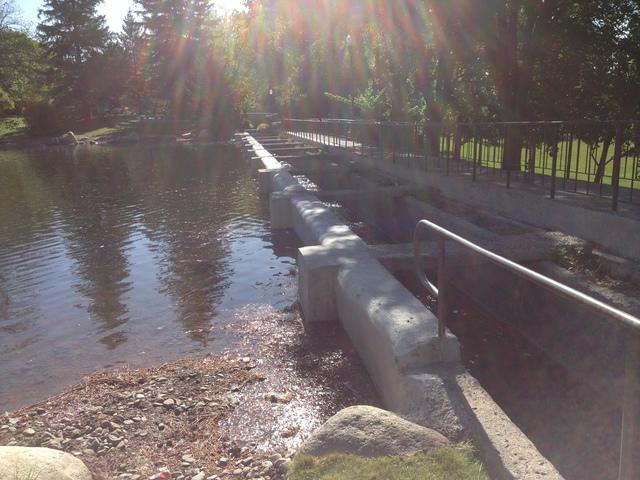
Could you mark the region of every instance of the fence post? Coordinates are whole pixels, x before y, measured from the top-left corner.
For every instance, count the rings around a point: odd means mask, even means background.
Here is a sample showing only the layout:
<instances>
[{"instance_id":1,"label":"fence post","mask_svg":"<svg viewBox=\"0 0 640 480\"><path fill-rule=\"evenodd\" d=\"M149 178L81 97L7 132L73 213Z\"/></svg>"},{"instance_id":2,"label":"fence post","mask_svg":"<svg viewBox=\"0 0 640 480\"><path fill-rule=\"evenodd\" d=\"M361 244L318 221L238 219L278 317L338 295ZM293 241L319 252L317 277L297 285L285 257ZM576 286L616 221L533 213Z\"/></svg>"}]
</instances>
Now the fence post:
<instances>
[{"instance_id":1,"label":"fence post","mask_svg":"<svg viewBox=\"0 0 640 480\"><path fill-rule=\"evenodd\" d=\"M552 143L551 147L552 161L552 168L550 184L550 198L553 199L555 198L556 184L557 162L558 152L557 144L558 140L558 130L559 126L553 126L552 138L551 139Z\"/></svg>"},{"instance_id":2,"label":"fence post","mask_svg":"<svg viewBox=\"0 0 640 480\"><path fill-rule=\"evenodd\" d=\"M450 173L450 162L452 153L451 148L451 131L446 131L445 129L446 134L445 147L446 151L445 166L445 174L448 176ZM446 130L447 126L445 126Z\"/></svg>"},{"instance_id":3,"label":"fence post","mask_svg":"<svg viewBox=\"0 0 640 480\"><path fill-rule=\"evenodd\" d=\"M384 142L383 140L384 130L382 122L379 122L379 136L380 160L383 161L384 159Z\"/></svg>"},{"instance_id":4,"label":"fence post","mask_svg":"<svg viewBox=\"0 0 640 480\"><path fill-rule=\"evenodd\" d=\"M616 122L615 142L613 163L612 180L612 210L616 211L618 206L619 192L619 186L621 163L623 136L623 130L621 122Z\"/></svg>"},{"instance_id":5,"label":"fence post","mask_svg":"<svg viewBox=\"0 0 640 480\"><path fill-rule=\"evenodd\" d=\"M630 480L640 478L640 334L634 331L627 331L626 346L625 375L625 381L623 403L622 426L619 471L618 480Z\"/></svg>"},{"instance_id":6,"label":"fence post","mask_svg":"<svg viewBox=\"0 0 640 480\"><path fill-rule=\"evenodd\" d=\"M447 309L446 296L447 288L446 284L445 263L446 250L445 243L445 237L442 235L438 235L438 259L437 282L438 293L437 302L438 332L439 338L443 338L445 334L447 315Z\"/></svg>"},{"instance_id":7,"label":"fence post","mask_svg":"<svg viewBox=\"0 0 640 480\"><path fill-rule=\"evenodd\" d=\"M472 162L473 160L472 169L472 180L475 182L477 178L477 170L478 148L477 136L476 125L473 125L472 129L473 143L473 153Z\"/></svg>"}]
</instances>

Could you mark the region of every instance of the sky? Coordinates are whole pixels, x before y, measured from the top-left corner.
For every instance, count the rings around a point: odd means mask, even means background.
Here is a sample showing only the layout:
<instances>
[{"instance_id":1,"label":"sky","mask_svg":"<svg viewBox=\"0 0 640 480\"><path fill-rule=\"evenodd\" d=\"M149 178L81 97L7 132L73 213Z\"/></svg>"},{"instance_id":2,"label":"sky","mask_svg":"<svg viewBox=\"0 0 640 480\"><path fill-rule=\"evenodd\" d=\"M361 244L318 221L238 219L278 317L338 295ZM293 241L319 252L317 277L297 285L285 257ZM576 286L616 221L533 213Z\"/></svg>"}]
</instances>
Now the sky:
<instances>
[{"instance_id":1,"label":"sky","mask_svg":"<svg viewBox=\"0 0 640 480\"><path fill-rule=\"evenodd\" d=\"M119 31L121 28L122 21L128 10L133 5L133 0L104 0L99 10L100 14L105 14L109 28L113 31ZM17 0L16 4L22 11L24 19L32 25L33 30L38 22L38 11L42 6L43 0ZM230 11L241 6L243 0L215 0L216 9L217 8L224 12Z\"/></svg>"}]
</instances>

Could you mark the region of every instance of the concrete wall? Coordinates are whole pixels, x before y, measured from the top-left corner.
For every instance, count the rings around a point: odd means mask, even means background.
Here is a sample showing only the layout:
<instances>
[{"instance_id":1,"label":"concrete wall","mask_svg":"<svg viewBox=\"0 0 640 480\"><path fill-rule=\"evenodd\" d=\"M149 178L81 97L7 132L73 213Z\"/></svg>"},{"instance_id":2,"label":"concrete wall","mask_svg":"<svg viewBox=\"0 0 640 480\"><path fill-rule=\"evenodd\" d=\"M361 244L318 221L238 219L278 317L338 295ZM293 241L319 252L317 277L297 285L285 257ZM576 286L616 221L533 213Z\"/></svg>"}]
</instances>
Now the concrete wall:
<instances>
[{"instance_id":1,"label":"concrete wall","mask_svg":"<svg viewBox=\"0 0 640 480\"><path fill-rule=\"evenodd\" d=\"M271 193L270 200L272 218L279 227L293 228L307 246L298 250L299 296L305 324L339 321L359 353L387 408L438 430L454 440L471 436L479 447L490 474L497 479L529 478L562 479L560 475L478 385L466 386L459 379L468 378L459 362L459 346L456 338L448 331L443 339L437 336L437 318L384 268L370 252L369 247L345 225L316 196L304 191L293 177L251 137L244 137L251 156L258 159L264 188ZM475 413L479 391L485 394L484 406L491 406L489 415L483 419ZM537 468L532 475L523 458ZM360 203L360 208L367 211L365 203ZM509 435L508 441L502 446L505 435Z\"/></svg>"}]
</instances>

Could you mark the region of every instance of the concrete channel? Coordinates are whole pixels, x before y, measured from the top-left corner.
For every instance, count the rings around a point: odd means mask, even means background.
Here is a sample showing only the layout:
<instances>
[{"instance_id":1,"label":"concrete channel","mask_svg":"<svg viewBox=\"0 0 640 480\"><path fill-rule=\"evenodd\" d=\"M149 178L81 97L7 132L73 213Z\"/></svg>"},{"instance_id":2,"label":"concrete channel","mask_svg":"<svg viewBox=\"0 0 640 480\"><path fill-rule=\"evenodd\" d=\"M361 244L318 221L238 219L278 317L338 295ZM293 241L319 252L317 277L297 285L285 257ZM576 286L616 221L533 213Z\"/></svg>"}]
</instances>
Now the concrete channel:
<instances>
[{"instance_id":1,"label":"concrete channel","mask_svg":"<svg viewBox=\"0 0 640 480\"><path fill-rule=\"evenodd\" d=\"M461 232L470 231L492 243L494 251L517 252L520 261L544 261L550 245L580 241L538 232L522 232L509 238L502 238L463 219L455 218L412 197L413 189L391 183L382 185L362 175L348 162L334 162L314 146L303 145L292 140L245 133L237 135L237 141L258 173L260 188L269 199L273 229L293 229L304 245L298 252L299 298L305 325L318 327L327 322L339 322L358 351L386 407L412 420L440 431L453 440L471 440L476 447L490 475L497 479L558 479L563 477L493 400L480 384L461 364L459 340L449 331L443 340L438 337L437 317L394 276L394 272L406 269L413 261L409 244L368 244L331 210L326 201L344 201L363 206L358 212L364 216L384 211L385 205L401 199L405 208L420 216L428 208L431 218L439 218L443 225ZM330 183L333 188L311 190L304 187L295 175L322 174L333 179ZM466 265L471 259L463 252L452 249L453 264ZM425 263L435 262L435 241L424 250ZM517 248L525 241L530 248ZM350 179L347 185L339 179L346 177ZM363 208L372 204L381 208Z\"/></svg>"}]
</instances>

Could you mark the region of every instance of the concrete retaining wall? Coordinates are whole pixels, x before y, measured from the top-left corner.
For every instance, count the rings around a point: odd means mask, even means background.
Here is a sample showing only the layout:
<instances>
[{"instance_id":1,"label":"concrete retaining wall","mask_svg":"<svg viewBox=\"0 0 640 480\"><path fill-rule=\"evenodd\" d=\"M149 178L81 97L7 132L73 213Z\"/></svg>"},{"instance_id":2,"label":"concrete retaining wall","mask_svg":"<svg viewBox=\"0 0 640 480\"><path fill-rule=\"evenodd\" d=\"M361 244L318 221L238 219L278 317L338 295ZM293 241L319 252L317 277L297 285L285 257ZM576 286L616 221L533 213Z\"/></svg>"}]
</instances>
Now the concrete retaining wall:
<instances>
[{"instance_id":1,"label":"concrete retaining wall","mask_svg":"<svg viewBox=\"0 0 640 480\"><path fill-rule=\"evenodd\" d=\"M248 155L255 160L260 171L262 188L269 193L273 224L281 228L293 228L307 246L299 249L298 261L299 281L299 297L305 324L339 321L359 353L386 406L408 418L436 429L453 439L470 438L479 446L489 473L496 479L531 478L562 479L555 469L484 392L486 405L491 405L489 418L480 418L472 405L473 392L483 391L476 382L471 388L460 383L459 378L465 378L464 370L459 362L459 346L456 338L449 331L443 339L437 336L437 318L385 269L370 252L369 247L345 225L316 196L305 191L290 173L253 138L243 134L239 139L247 145ZM521 462L524 457L536 465L538 474L531 474L529 467ZM499 444L508 435L507 446Z\"/></svg>"}]
</instances>

